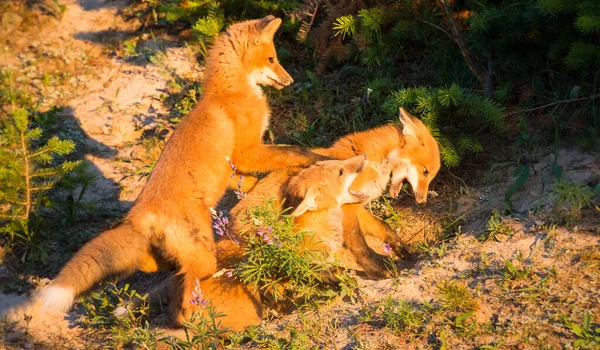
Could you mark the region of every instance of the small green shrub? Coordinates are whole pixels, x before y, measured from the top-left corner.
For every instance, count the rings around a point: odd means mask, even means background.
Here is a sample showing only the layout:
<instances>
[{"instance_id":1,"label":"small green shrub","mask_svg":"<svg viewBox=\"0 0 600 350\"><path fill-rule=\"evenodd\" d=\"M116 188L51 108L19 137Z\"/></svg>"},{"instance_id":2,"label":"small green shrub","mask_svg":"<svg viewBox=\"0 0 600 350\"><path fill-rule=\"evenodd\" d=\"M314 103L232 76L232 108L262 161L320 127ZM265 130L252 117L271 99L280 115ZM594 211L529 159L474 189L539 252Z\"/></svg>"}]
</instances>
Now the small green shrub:
<instances>
[{"instance_id":1,"label":"small green shrub","mask_svg":"<svg viewBox=\"0 0 600 350\"><path fill-rule=\"evenodd\" d=\"M500 242L499 236L502 235L510 236L514 233L514 229L513 231L506 222L504 222L498 211L494 210L492 215L486 224L486 230L477 238L481 241L486 241L493 240L497 242Z\"/></svg>"},{"instance_id":2,"label":"small green shrub","mask_svg":"<svg viewBox=\"0 0 600 350\"><path fill-rule=\"evenodd\" d=\"M244 284L251 285L257 290L269 294L275 302L285 299L306 301L323 294L323 289L321 276L328 266L319 252L309 251L311 234L306 232L297 232L294 226L293 216L284 215L285 211L272 200L267 200L262 205L252 208L244 220L250 229L240 233L245 237L244 258L236 267L237 273Z\"/></svg>"},{"instance_id":3,"label":"small green shrub","mask_svg":"<svg viewBox=\"0 0 600 350\"><path fill-rule=\"evenodd\" d=\"M569 226L574 225L575 222L580 219L582 209L592 206L592 200L594 196L594 191L589 187L563 179L559 179L552 186L551 202L553 206L555 217L559 220L564 222Z\"/></svg>"},{"instance_id":4,"label":"small green shrub","mask_svg":"<svg viewBox=\"0 0 600 350\"><path fill-rule=\"evenodd\" d=\"M115 346L134 345L141 348L150 349L154 348L157 340L157 336L156 332L150 329L147 319L149 311L149 307L146 303L147 296L141 296L135 290L129 289L129 284L127 284L120 289L115 282L107 284L105 288L101 290L93 292L90 296L81 302L86 311L85 323L90 326L97 327L109 330Z\"/></svg>"},{"instance_id":5,"label":"small green shrub","mask_svg":"<svg viewBox=\"0 0 600 350\"><path fill-rule=\"evenodd\" d=\"M181 339L176 337L171 336L160 339L160 342L168 345L173 349L183 350L188 349L209 349L214 350L222 348L223 342L222 336L229 330L221 328L218 319L224 317L225 314L218 312L209 304L206 307L206 316L196 313L193 314L190 321L184 321L183 327L185 334L185 339Z\"/></svg>"},{"instance_id":6,"label":"small green shrub","mask_svg":"<svg viewBox=\"0 0 600 350\"><path fill-rule=\"evenodd\" d=\"M591 349L598 349L600 346L600 325L593 325L591 322L591 314L588 312L586 312L584 318L584 322L582 326L579 325L571 321L566 318L563 319L563 324L576 336L576 340L572 343L576 348Z\"/></svg>"},{"instance_id":7,"label":"small green shrub","mask_svg":"<svg viewBox=\"0 0 600 350\"><path fill-rule=\"evenodd\" d=\"M389 328L396 332L400 332L406 330L414 330L424 322L423 313L415 308L411 304L404 300L397 299L390 297L386 297L380 301L378 308L381 313L381 318Z\"/></svg>"},{"instance_id":8,"label":"small green shrub","mask_svg":"<svg viewBox=\"0 0 600 350\"><path fill-rule=\"evenodd\" d=\"M475 311L478 305L472 293L463 282L453 281L446 280L436 286L440 294L440 303L443 309L453 312L465 313L468 312Z\"/></svg>"},{"instance_id":9,"label":"small green shrub","mask_svg":"<svg viewBox=\"0 0 600 350\"><path fill-rule=\"evenodd\" d=\"M522 262L517 265L511 260L505 260L504 263L505 267L503 273L505 281L514 281L526 278L530 275L531 271L530 269L524 266Z\"/></svg>"},{"instance_id":10,"label":"small green shrub","mask_svg":"<svg viewBox=\"0 0 600 350\"><path fill-rule=\"evenodd\" d=\"M29 113L23 109L16 109L11 114L13 119L12 123L4 123L4 127L0 132L0 164L0 224L4 224L0 230L8 246L18 243L18 248L24 248L23 259L45 262L47 254L44 250L45 245L40 234L40 218L36 215L42 207L48 206L50 202L46 195L61 179L81 166L81 161L61 161L61 158L71 153L76 146L71 140L61 140L57 137L52 137L43 144L39 144L44 133L40 127L30 128Z\"/></svg>"}]
</instances>

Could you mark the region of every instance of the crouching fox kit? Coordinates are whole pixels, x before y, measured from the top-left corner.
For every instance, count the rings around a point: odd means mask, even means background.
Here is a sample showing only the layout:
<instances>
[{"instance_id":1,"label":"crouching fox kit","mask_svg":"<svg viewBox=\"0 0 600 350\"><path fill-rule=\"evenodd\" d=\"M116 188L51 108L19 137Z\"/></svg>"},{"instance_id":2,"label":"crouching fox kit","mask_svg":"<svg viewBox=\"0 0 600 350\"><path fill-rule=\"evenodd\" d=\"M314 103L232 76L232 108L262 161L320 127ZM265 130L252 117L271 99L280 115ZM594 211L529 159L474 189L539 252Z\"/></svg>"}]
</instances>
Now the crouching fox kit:
<instances>
[{"instance_id":1,"label":"crouching fox kit","mask_svg":"<svg viewBox=\"0 0 600 350\"><path fill-rule=\"evenodd\" d=\"M383 258L369 248L364 238L365 234L370 234L390 244L395 253L400 257L407 257L408 253L398 235L388 225L372 215L364 208L365 204L382 195L390 182L389 193L391 197L397 197L405 179L411 184L415 198L418 203L426 203L429 185L441 167L439 148L435 140L427 128L416 118L401 108L399 121L401 125L390 124L361 132L354 133L341 138L328 148L316 149L312 152L338 159L347 159L360 154L366 154L370 163L357 177L349 189L364 195L360 203L342 205L342 213L336 212L337 218L343 222L343 243L366 273L373 278L383 278ZM340 236L328 231L330 219L324 220L316 214L296 219L301 227L306 226L313 231L323 232L324 241L338 240ZM273 192L275 178L265 178L257 183L248 197L260 198L253 193ZM286 177L281 177L277 180L283 185ZM254 179L249 179L251 184L255 183Z\"/></svg>"},{"instance_id":2,"label":"crouching fox kit","mask_svg":"<svg viewBox=\"0 0 600 350\"><path fill-rule=\"evenodd\" d=\"M259 85L270 86L281 89L294 81L278 62L272 37L282 22L270 15L261 19L233 24L217 38L208 56L202 97L192 112L184 118L166 145L147 182L129 213L117 227L101 233L81 249L67 264L53 281L35 297L30 306L40 310L49 309L67 311L72 305L76 296L88 290L109 275L131 273L137 270L152 272L160 268L156 262L164 259L178 268L180 303L174 308L174 321L179 324L190 317L196 306L191 302L196 279L202 279L215 273L217 266L214 244L210 207L214 207L224 194L229 182L230 168L226 156L244 173L265 172L292 166L309 166L322 157L297 147L281 147L265 145L261 141L270 119L270 109Z\"/></svg>"},{"instance_id":3,"label":"crouching fox kit","mask_svg":"<svg viewBox=\"0 0 600 350\"><path fill-rule=\"evenodd\" d=\"M367 195L357 190L350 190L353 183L360 174L367 169L369 163L366 156L360 155L342 161L338 160L322 161L307 169L290 168L273 172L258 182L252 190L230 211L233 218L232 231L239 233L246 230L249 212L251 208L263 204L265 200L274 200L278 206L282 204L296 208L291 212L298 231L305 231L315 235L308 235L306 243L307 249L322 251L326 258L330 258L343 248L343 218L342 205L350 203L359 203L367 199Z\"/></svg>"}]
</instances>

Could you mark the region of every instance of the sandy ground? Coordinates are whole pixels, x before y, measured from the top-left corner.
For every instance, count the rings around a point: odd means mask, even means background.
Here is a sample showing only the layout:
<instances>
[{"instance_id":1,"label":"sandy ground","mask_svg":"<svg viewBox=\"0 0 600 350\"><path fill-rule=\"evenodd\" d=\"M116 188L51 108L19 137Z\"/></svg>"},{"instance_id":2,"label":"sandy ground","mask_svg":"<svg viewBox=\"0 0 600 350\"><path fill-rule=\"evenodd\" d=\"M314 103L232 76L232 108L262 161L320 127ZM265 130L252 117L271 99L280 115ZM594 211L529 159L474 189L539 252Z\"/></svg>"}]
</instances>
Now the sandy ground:
<instances>
[{"instance_id":1,"label":"sandy ground","mask_svg":"<svg viewBox=\"0 0 600 350\"><path fill-rule=\"evenodd\" d=\"M52 30L30 31L28 35L11 37L9 46L17 49L0 57L6 67L28 70L35 86L45 70L69 71L71 75L55 88L40 87L40 94L47 96L44 103L62 105L64 117L70 124L69 130L85 147L85 158L91 162L98 176L83 200L97 203L99 207L127 209L136 197L145 180L133 175L131 160L140 155L143 132L164 121L168 113L161 104L161 95L165 93L174 74L191 79L199 79L203 71L187 48L172 44L160 48L160 65L125 59L114 54L111 43L127 37L141 25L136 21L125 21L118 15L125 5L125 1L91 0L60 0L67 7L62 17L45 24ZM501 242L481 243L474 237L483 230L493 208L501 208L505 190L512 181L512 169L500 170L493 185L472 188L454 203L453 213L464 214L463 235L456 240L447 254L438 259L425 259L396 279L377 281L359 281L362 296L360 303L336 302L317 312L315 317L344 318L350 324L360 308L387 295L423 303L436 297L435 285L441 280L460 277L478 268L483 253L497 264L521 253L540 268L559 267L561 282L570 283L570 273L579 273L572 257L588 249L597 251L600 247L598 212L586 211L587 218L576 228L560 228L556 231L551 250L543 240L547 233L538 231L539 219L532 215L534 209L545 203L542 191L550 182L549 167L555 156L547 149L536 155L536 172L526 187L514 196L515 218L509 221L517 233ZM82 348L102 346L93 331L80 326L77 311L66 315L49 315L31 320L25 328L11 329L4 338L5 346L30 349L36 344L53 344L57 348ZM443 198L430 201L435 209L425 210L410 206L399 209L408 219L403 221L400 231L408 241L423 241L432 237L427 234L440 229L436 220ZM585 184L600 180L600 157L565 148L558 153L558 163L564 167L564 177ZM497 295L492 293L483 297L476 318L484 322L494 315L504 317L510 312L502 309ZM580 302L585 303L595 300L598 313L600 283L597 273L572 289L572 294L582 293L588 296ZM299 315L295 313L265 324L265 328L275 333L287 330L286 325L298 323ZM341 331L332 336L332 342L323 347L350 348L355 340L349 332ZM0 294L0 310L16 305L25 299L24 295ZM473 278L472 283L484 283L479 288L485 294L486 282ZM380 247L382 242L373 242L373 247ZM151 43L149 47L161 47Z\"/></svg>"}]
</instances>

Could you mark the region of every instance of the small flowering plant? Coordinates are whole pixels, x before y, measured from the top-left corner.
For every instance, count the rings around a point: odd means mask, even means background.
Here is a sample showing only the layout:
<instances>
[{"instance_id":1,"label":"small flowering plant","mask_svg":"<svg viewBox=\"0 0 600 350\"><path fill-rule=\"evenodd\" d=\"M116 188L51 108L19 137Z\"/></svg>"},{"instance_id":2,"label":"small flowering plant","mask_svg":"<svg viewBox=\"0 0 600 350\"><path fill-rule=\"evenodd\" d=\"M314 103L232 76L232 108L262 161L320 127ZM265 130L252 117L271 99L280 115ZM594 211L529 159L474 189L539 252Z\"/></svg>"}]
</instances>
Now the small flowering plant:
<instances>
[{"instance_id":1,"label":"small flowering plant","mask_svg":"<svg viewBox=\"0 0 600 350\"><path fill-rule=\"evenodd\" d=\"M383 250L386 255L390 256L392 252L392 248L391 245L386 243L386 244L383 245Z\"/></svg>"},{"instance_id":2,"label":"small flowering plant","mask_svg":"<svg viewBox=\"0 0 600 350\"><path fill-rule=\"evenodd\" d=\"M394 277L399 277L399 273L398 268L394 259L393 253L393 249L391 245L387 243L385 243L382 248L386 256L385 260L384 258L384 263L389 274Z\"/></svg>"},{"instance_id":3,"label":"small flowering plant","mask_svg":"<svg viewBox=\"0 0 600 350\"><path fill-rule=\"evenodd\" d=\"M202 291L200 287L200 283L198 279L195 279L195 284L194 288L192 292L192 298L190 302L192 305L199 306L205 306L208 304L208 300L204 298Z\"/></svg>"},{"instance_id":4,"label":"small flowering plant","mask_svg":"<svg viewBox=\"0 0 600 350\"><path fill-rule=\"evenodd\" d=\"M246 195L246 193L242 191L243 187L243 182L245 178L243 175L237 176L236 171L237 169L228 156L224 157L229 164L232 172L231 175L231 179L236 179L237 185L238 188L233 192L235 193L237 198L240 199L244 198Z\"/></svg>"},{"instance_id":5,"label":"small flowering plant","mask_svg":"<svg viewBox=\"0 0 600 350\"><path fill-rule=\"evenodd\" d=\"M275 302L284 299L296 300L301 299L308 300L324 293L324 288L321 283L321 274L329 265L322 259L318 259L318 252L312 252L305 245L305 237L308 242L311 234L304 232L299 232L295 229L293 217L284 214L285 210L273 200L266 200L260 205L250 209L243 221L249 229L241 233L246 239L246 243L243 247L244 251L244 259L236 265L236 274L245 285L251 285L257 290L268 296Z\"/></svg>"},{"instance_id":6,"label":"small flowering plant","mask_svg":"<svg viewBox=\"0 0 600 350\"><path fill-rule=\"evenodd\" d=\"M239 246L240 241L241 242L240 238L230 231L228 226L229 222L228 216L222 211L217 212L214 208L210 207L209 210L213 219L213 227L216 234L222 237L226 236L234 242Z\"/></svg>"}]
</instances>

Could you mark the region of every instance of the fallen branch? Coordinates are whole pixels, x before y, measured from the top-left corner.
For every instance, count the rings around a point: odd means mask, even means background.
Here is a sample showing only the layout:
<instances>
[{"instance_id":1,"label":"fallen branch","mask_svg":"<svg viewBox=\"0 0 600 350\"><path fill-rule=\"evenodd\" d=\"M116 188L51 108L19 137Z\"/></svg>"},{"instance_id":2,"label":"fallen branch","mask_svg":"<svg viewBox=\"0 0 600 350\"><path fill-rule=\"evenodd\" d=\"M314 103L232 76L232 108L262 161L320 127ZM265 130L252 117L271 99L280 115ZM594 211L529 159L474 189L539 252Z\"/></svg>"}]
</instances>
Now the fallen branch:
<instances>
[{"instance_id":1,"label":"fallen branch","mask_svg":"<svg viewBox=\"0 0 600 350\"><path fill-rule=\"evenodd\" d=\"M516 114L529 112L560 104L567 103L582 101L596 98L600 97L600 94L596 94L591 96L573 99L565 100L558 101L547 104L541 106L535 107L529 109L514 111L515 112L506 113L502 116L507 116Z\"/></svg>"}]
</instances>

